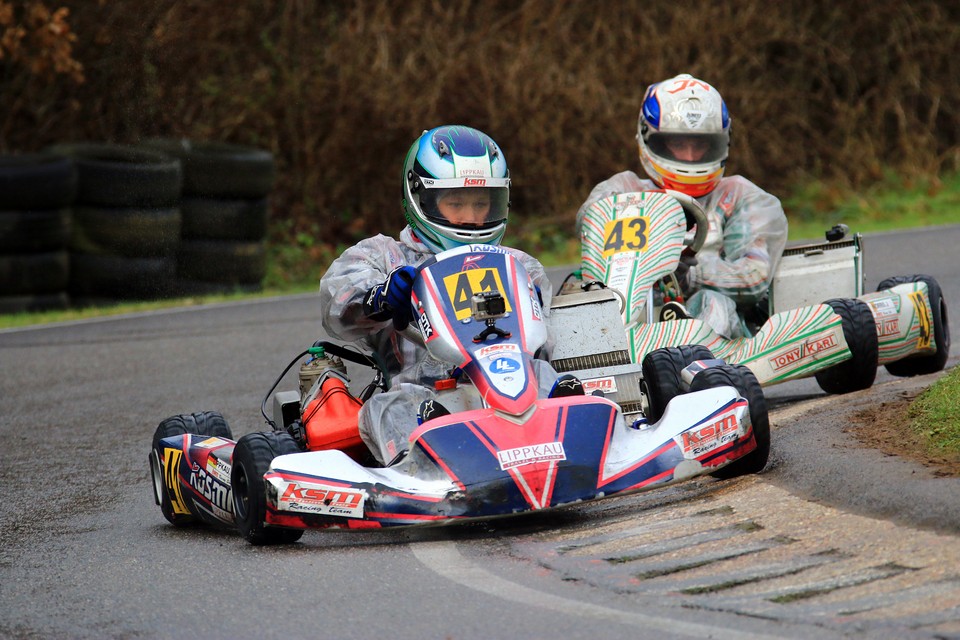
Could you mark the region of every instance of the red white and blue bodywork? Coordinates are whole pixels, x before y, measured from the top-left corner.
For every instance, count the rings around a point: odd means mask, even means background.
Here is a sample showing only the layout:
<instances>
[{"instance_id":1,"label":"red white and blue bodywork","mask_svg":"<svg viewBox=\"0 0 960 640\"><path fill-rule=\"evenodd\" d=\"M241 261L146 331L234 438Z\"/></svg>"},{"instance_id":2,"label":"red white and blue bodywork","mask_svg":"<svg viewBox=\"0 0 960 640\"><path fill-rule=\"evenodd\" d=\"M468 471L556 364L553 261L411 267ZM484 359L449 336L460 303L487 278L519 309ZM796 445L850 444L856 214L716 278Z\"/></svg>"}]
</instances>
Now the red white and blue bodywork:
<instances>
[{"instance_id":1,"label":"red white and blue bodywork","mask_svg":"<svg viewBox=\"0 0 960 640\"><path fill-rule=\"evenodd\" d=\"M531 279L515 256L495 246L471 245L444 252L421 268L413 289L414 322L430 354L462 372L455 389L440 393L440 399L453 413L423 423L412 433L409 455L389 467L364 466L340 450L314 451L277 456L266 473L266 525L299 528L368 528L446 523L477 518L490 518L550 508L655 487L713 472L756 448L747 401L727 385L675 397L659 422L626 425L618 405L600 396L540 397L533 358L548 339L543 309ZM223 474L231 443L221 439L216 447L208 437L186 435L162 440L159 446L175 452L176 468L163 472L169 493L197 503L227 524L230 500L218 499L228 488L229 471ZM470 301L476 293L496 290L502 295L505 311L492 321L477 319ZM204 490L194 475L202 472L210 478L210 455L220 491ZM483 333L493 323L496 330Z\"/></svg>"}]
</instances>

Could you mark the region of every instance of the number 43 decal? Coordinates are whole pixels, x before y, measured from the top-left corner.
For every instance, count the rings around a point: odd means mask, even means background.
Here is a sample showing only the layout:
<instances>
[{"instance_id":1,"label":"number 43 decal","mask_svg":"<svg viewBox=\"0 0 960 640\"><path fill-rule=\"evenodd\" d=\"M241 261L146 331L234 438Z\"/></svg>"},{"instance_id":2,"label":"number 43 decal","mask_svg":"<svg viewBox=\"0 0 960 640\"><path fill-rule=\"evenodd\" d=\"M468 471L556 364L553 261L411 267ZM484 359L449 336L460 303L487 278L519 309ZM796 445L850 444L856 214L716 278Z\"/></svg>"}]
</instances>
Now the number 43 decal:
<instances>
[{"instance_id":1,"label":"number 43 decal","mask_svg":"<svg viewBox=\"0 0 960 640\"><path fill-rule=\"evenodd\" d=\"M648 217L632 217L612 220L605 225L604 232L604 243L603 256L607 257L617 253L635 251L643 251L647 249L648 235Z\"/></svg>"}]
</instances>

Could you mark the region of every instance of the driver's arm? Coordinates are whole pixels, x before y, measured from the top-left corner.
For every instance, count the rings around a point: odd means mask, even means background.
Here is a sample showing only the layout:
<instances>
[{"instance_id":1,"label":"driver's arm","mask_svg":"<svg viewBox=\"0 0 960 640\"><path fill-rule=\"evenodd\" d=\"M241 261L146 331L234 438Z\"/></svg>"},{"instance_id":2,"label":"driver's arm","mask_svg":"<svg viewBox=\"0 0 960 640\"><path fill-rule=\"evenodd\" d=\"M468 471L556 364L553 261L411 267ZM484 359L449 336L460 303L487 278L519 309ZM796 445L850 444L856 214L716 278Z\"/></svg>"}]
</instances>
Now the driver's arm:
<instances>
[{"instance_id":1,"label":"driver's arm","mask_svg":"<svg viewBox=\"0 0 960 640\"><path fill-rule=\"evenodd\" d=\"M347 250L332 263L320 281L320 298L322 326L331 337L345 341L351 341L366 337L378 331L392 327L390 319L377 321L367 316L363 308L364 297L371 288L383 283L394 268L406 264L405 258L396 241L382 234L365 239Z\"/></svg>"},{"instance_id":2,"label":"driver's arm","mask_svg":"<svg viewBox=\"0 0 960 640\"><path fill-rule=\"evenodd\" d=\"M787 237L787 222L781 205L778 199L743 179L743 184L736 185L740 193L735 195L737 200L723 226L722 253L703 252L697 254L697 264L689 269L688 282L692 290L703 288L718 291L740 303L754 302L766 292L784 249Z\"/></svg>"}]
</instances>

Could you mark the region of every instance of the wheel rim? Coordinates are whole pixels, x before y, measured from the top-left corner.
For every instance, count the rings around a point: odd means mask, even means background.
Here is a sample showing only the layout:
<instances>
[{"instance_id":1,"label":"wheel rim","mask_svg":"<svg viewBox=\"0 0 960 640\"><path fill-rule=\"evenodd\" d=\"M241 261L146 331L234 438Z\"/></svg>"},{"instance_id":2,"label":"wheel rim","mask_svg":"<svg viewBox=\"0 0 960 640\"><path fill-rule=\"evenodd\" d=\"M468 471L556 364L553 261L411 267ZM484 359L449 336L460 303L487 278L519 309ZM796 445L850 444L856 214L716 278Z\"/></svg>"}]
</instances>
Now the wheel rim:
<instances>
[{"instance_id":1,"label":"wheel rim","mask_svg":"<svg viewBox=\"0 0 960 640\"><path fill-rule=\"evenodd\" d=\"M247 474L243 465L238 465L238 471L234 488L233 486L235 516L238 521L245 521L249 510L249 491Z\"/></svg>"},{"instance_id":2,"label":"wheel rim","mask_svg":"<svg viewBox=\"0 0 960 640\"><path fill-rule=\"evenodd\" d=\"M155 450L151 452L149 461L151 472L153 489L155 500L157 505L162 505L164 494L163 476L158 452Z\"/></svg>"}]
</instances>

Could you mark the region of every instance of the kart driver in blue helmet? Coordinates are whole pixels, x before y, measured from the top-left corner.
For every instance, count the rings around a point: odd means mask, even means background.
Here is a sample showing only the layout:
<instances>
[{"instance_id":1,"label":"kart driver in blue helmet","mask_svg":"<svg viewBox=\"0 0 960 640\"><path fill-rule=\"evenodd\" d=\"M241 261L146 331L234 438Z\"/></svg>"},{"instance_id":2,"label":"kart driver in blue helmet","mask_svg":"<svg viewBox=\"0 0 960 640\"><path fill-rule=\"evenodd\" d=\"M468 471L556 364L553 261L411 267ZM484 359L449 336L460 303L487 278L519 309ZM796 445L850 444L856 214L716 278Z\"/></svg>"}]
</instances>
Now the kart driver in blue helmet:
<instances>
[{"instance_id":1,"label":"kart driver in blue helmet","mask_svg":"<svg viewBox=\"0 0 960 640\"><path fill-rule=\"evenodd\" d=\"M402 180L404 216L407 224L396 239L381 234L360 241L334 261L320 281L322 323L329 336L347 342L358 341L383 359L392 378L391 390L372 396L361 408L359 419L360 436L381 465L401 459L409 447L409 437L419 423L448 413L435 399L433 382L449 376L448 366L430 357L424 345L406 338L396 327L403 328L411 319L410 298L416 267L439 252L468 244L500 245L508 218L510 177L506 159L498 144L479 130L463 126L443 126L426 131L412 144L404 162ZM518 258L540 291L544 313L549 313L552 287L540 262L520 250L506 249ZM557 381L557 374L545 361L536 360L536 370L541 397L546 397ZM571 395L565 387L573 385L572 393L582 394L582 384L564 378L552 395Z\"/></svg>"}]
</instances>

